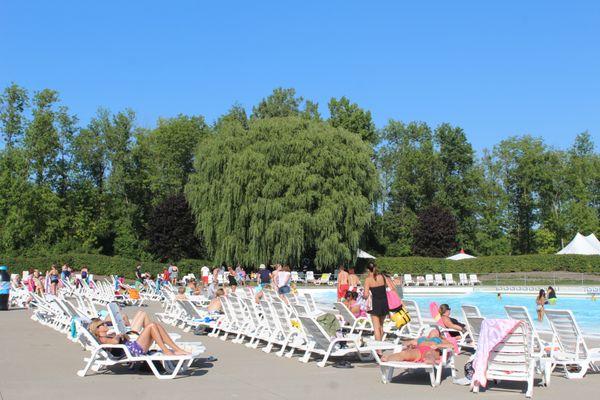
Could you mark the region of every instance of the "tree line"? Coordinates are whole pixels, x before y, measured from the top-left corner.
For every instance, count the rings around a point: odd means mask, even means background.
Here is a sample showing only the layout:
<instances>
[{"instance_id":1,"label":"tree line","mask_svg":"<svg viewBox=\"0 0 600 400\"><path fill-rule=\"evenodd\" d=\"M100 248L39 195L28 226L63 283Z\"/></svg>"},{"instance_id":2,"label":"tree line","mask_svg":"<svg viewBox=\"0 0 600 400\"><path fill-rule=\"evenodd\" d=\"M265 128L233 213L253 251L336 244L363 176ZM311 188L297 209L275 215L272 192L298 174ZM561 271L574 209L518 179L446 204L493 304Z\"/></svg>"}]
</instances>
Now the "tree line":
<instances>
[{"instance_id":1,"label":"tree line","mask_svg":"<svg viewBox=\"0 0 600 400\"><path fill-rule=\"evenodd\" d=\"M57 91L46 89L32 93L13 83L0 95L0 127L3 142L0 163L0 254L27 255L74 252L123 256L144 260L158 260L206 257L220 261L254 263L269 260L298 264L307 259L322 267L353 259L357 246L385 256L444 256L460 248L478 255L554 253L578 231L586 233L598 231L600 203L600 159L589 132L578 134L569 149L555 149L533 136L510 137L478 156L460 127L445 123L433 128L423 122L390 121L378 130L369 111L346 98L332 98L328 104L329 118L322 118L317 103L298 96L294 89L278 88L252 108L250 115L237 104L211 124L200 115L160 118L152 129L137 126L133 110L113 112L103 108L85 125L61 102Z\"/></svg>"}]
</instances>

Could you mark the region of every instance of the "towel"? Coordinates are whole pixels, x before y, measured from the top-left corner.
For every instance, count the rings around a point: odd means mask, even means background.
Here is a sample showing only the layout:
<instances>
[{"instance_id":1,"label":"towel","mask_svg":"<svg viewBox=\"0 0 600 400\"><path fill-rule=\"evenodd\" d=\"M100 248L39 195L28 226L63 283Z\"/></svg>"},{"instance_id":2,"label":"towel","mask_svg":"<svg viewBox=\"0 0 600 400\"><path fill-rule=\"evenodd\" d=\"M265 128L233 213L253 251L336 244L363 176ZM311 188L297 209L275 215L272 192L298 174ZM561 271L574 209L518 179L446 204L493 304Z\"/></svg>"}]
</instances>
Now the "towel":
<instances>
[{"instance_id":1,"label":"towel","mask_svg":"<svg viewBox=\"0 0 600 400\"><path fill-rule=\"evenodd\" d=\"M484 319L481 326L480 336L477 342L477 347L473 363L474 371L471 388L477 383L484 388L487 384L487 380L486 375L489 356L492 350L510 334L522 321L507 319Z\"/></svg>"}]
</instances>

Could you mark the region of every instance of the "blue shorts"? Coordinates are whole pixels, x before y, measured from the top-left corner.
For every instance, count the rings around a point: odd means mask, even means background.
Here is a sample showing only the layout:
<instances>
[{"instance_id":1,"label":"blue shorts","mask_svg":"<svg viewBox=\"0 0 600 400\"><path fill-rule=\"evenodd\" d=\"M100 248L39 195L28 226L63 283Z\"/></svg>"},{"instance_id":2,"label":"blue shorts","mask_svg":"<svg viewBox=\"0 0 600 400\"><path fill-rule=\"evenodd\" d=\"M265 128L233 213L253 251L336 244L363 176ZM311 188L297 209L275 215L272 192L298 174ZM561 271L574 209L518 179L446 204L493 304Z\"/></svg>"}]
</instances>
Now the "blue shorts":
<instances>
[{"instance_id":1,"label":"blue shorts","mask_svg":"<svg viewBox=\"0 0 600 400\"><path fill-rule=\"evenodd\" d=\"M280 287L278 290L278 293L281 294L286 294L290 293L291 290L289 286L285 285L287 286Z\"/></svg>"}]
</instances>

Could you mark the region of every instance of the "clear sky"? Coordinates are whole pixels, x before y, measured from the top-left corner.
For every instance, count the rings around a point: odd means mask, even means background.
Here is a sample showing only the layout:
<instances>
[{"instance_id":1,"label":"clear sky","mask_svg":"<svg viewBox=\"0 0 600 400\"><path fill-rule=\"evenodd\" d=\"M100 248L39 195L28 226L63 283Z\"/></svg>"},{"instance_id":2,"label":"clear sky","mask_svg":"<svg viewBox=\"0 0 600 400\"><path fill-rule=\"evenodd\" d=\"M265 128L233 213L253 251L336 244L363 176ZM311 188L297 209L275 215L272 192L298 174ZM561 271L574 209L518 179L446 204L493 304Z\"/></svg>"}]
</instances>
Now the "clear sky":
<instances>
[{"instance_id":1,"label":"clear sky","mask_svg":"<svg viewBox=\"0 0 600 400\"><path fill-rule=\"evenodd\" d=\"M330 97L344 95L371 111L378 128L391 119L424 121L432 125L445 121L463 127L476 149L488 148L508 136L527 133L543 137L549 145L568 148L576 134L587 129L598 144L600 140L600 1L459 1L240 1L16 1L0 0L0 87L14 81L32 91L48 87L59 91L63 100L86 124L100 105L115 111L129 106L137 112L139 125L152 126L158 117L201 113L210 123L237 101L248 109L277 86L295 87L300 95L318 101L323 115L327 115L326 105Z\"/></svg>"}]
</instances>

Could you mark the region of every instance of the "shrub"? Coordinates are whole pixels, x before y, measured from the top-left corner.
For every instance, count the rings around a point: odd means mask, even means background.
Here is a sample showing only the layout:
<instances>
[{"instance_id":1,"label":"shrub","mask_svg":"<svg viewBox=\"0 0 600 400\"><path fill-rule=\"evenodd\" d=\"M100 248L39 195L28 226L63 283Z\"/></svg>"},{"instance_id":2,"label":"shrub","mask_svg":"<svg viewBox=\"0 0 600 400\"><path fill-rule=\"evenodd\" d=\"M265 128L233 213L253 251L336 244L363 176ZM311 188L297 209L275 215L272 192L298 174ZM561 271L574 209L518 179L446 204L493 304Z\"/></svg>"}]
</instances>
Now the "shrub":
<instances>
[{"instance_id":1,"label":"shrub","mask_svg":"<svg viewBox=\"0 0 600 400\"><path fill-rule=\"evenodd\" d=\"M382 257L375 260L381 270L391 273L409 273L414 274L437 273L491 273L514 272L551 271L563 271L587 273L600 273L600 256L560 255L522 255L518 256L489 256L457 261L448 260L440 258L412 257Z\"/></svg>"},{"instance_id":2,"label":"shrub","mask_svg":"<svg viewBox=\"0 0 600 400\"><path fill-rule=\"evenodd\" d=\"M19 273L30 268L37 269L44 271L48 270L52 264L57 264L59 267L65 263L67 263L76 270L80 270L83 265L87 265L91 273L95 275L123 275L128 278L134 278L135 267L139 262L138 260L115 256L111 256L68 253L60 255L50 255L43 257L6 257L0 256L0 265L8 265L10 273ZM182 262L177 264L180 270L180 275L184 275L191 272L198 276L200 268L204 265L212 265L212 261L202 260L182 260ZM148 272L154 276L165 268L165 264L154 262L142 262L142 272Z\"/></svg>"}]
</instances>

